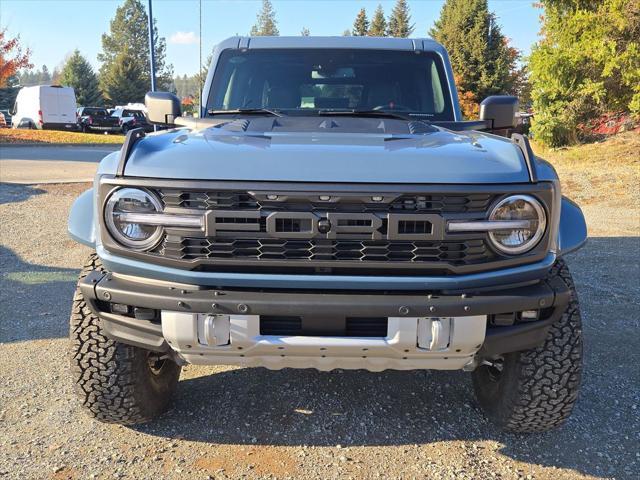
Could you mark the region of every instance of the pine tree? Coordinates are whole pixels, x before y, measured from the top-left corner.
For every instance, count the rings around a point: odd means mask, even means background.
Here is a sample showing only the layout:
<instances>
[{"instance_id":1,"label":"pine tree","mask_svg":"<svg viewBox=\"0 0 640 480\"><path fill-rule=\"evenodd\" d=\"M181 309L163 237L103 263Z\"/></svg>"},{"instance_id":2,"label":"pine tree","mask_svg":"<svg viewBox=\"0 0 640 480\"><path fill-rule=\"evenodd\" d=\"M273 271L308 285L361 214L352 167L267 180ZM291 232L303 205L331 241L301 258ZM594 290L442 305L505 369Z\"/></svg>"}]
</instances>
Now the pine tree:
<instances>
[{"instance_id":1,"label":"pine tree","mask_svg":"<svg viewBox=\"0 0 640 480\"><path fill-rule=\"evenodd\" d=\"M101 106L103 103L102 95L99 89L97 76L88 61L80 54L79 50L76 49L66 62L60 74L60 83L65 86L69 86L74 88L77 103L81 106Z\"/></svg>"},{"instance_id":2,"label":"pine tree","mask_svg":"<svg viewBox=\"0 0 640 480\"><path fill-rule=\"evenodd\" d=\"M367 17L365 8L361 8L354 22L352 32L353 36L364 36L368 35L369 29L369 22Z\"/></svg>"},{"instance_id":3,"label":"pine tree","mask_svg":"<svg viewBox=\"0 0 640 480\"><path fill-rule=\"evenodd\" d=\"M250 34L252 36L278 36L279 32L277 28L277 22L275 18L275 11L270 0L263 0L261 11L257 14L256 23L251 29Z\"/></svg>"},{"instance_id":4,"label":"pine tree","mask_svg":"<svg viewBox=\"0 0 640 480\"><path fill-rule=\"evenodd\" d=\"M301 36L310 36L310 31L307 27L303 27L300 33Z\"/></svg>"},{"instance_id":5,"label":"pine tree","mask_svg":"<svg viewBox=\"0 0 640 480\"><path fill-rule=\"evenodd\" d=\"M117 56L111 66L102 79L102 87L106 98L114 105L132 103L143 102L145 94L149 90L149 86L145 80L134 54L125 49Z\"/></svg>"},{"instance_id":6,"label":"pine tree","mask_svg":"<svg viewBox=\"0 0 640 480\"><path fill-rule=\"evenodd\" d=\"M459 96L468 107L462 109L465 116L470 117L477 115L477 103L490 95L514 93L519 74L516 65L520 55L517 50L509 46L494 16L488 9L487 0L446 0L438 19L430 31L430 35L445 46L449 54L456 78Z\"/></svg>"},{"instance_id":7,"label":"pine tree","mask_svg":"<svg viewBox=\"0 0 640 480\"><path fill-rule=\"evenodd\" d=\"M374 15L371 21L370 28L367 35L372 36L383 37L387 36L387 23L384 14L383 5L379 4L374 13Z\"/></svg>"},{"instance_id":8,"label":"pine tree","mask_svg":"<svg viewBox=\"0 0 640 480\"><path fill-rule=\"evenodd\" d=\"M406 0L397 0L397 2L393 9L388 22L388 35L392 37L400 37L405 38L410 36L414 30L416 24L411 24L411 16L409 12L409 7Z\"/></svg>"},{"instance_id":9,"label":"pine tree","mask_svg":"<svg viewBox=\"0 0 640 480\"><path fill-rule=\"evenodd\" d=\"M126 51L135 65L135 70L140 72L141 82L146 84L146 89L150 90L150 75L148 29L148 16L141 0L125 0L123 4L116 9L116 13L110 23L110 32L102 35L102 52L98 54L98 60L102 63L99 74L102 89L106 97L106 88L103 81L107 76L114 77L109 71L114 67L116 58ZM164 38L158 36L155 18L153 23L154 35L154 45L156 76L158 89L168 89L172 83L173 67L165 63L166 42Z\"/></svg>"},{"instance_id":10,"label":"pine tree","mask_svg":"<svg viewBox=\"0 0 640 480\"><path fill-rule=\"evenodd\" d=\"M47 66L43 65L42 67L39 81L42 85L51 83L52 78Z\"/></svg>"}]
</instances>

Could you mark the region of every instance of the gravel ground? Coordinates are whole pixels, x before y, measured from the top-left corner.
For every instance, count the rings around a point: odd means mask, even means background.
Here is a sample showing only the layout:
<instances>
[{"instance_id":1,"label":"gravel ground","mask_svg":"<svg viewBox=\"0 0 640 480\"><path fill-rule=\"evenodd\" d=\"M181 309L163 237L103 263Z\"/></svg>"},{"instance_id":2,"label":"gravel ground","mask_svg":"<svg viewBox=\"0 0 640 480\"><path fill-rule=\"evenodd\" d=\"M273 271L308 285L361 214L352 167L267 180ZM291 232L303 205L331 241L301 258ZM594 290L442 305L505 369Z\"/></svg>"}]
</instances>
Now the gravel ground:
<instances>
[{"instance_id":1,"label":"gravel ground","mask_svg":"<svg viewBox=\"0 0 640 480\"><path fill-rule=\"evenodd\" d=\"M608 229L600 223L608 218L609 204L589 204L588 222L597 222L597 236L569 259L581 299L585 328L585 367L581 397L568 424L550 433L524 436L504 434L491 427L474 402L469 375L461 372L385 372L380 374L346 371L323 373L310 370L273 371L225 367L186 367L173 408L155 423L134 428L99 424L80 412L69 381L66 337L70 305L77 271L88 251L65 237L66 215L74 197L89 185L82 184L33 186L0 184L0 478L22 479L149 478L502 478L507 479L636 478L640 469L640 373L640 338L638 334L640 306L640 218L618 216Z\"/></svg>"}]
</instances>

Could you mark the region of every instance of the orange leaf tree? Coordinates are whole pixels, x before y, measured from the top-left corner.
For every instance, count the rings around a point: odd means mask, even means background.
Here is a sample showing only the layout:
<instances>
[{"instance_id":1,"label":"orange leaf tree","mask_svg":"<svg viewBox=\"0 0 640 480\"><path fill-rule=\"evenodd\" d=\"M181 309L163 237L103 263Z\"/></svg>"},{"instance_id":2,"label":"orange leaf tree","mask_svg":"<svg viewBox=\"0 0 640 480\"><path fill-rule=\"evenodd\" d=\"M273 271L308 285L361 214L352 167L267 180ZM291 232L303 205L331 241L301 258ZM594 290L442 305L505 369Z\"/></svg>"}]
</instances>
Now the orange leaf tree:
<instances>
[{"instance_id":1,"label":"orange leaf tree","mask_svg":"<svg viewBox=\"0 0 640 480\"><path fill-rule=\"evenodd\" d=\"M29 49L23 51L20 45L19 36L12 38L7 36L6 28L0 30L0 88L5 87L9 78L17 73L20 68L31 68L33 65L28 61L31 53Z\"/></svg>"}]
</instances>

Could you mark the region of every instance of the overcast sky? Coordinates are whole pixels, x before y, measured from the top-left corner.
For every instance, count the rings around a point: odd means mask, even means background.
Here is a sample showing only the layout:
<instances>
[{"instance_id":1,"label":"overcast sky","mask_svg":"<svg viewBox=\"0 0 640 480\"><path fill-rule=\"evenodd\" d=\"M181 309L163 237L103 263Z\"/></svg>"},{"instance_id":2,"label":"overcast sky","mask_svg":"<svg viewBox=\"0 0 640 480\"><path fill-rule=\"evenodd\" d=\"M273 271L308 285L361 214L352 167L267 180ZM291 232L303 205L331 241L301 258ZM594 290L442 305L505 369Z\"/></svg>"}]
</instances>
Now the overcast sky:
<instances>
[{"instance_id":1,"label":"overcast sky","mask_svg":"<svg viewBox=\"0 0 640 480\"><path fill-rule=\"evenodd\" d=\"M96 68L98 64L96 56L101 49L101 34L109 29L109 23L121 1L115 0L0 0L0 26L7 27L10 35L20 34L23 44L32 49L32 62L38 69L45 63L51 70L62 62L66 55L78 48ZM379 2L389 15L396 0L272 0L277 16L278 26L281 35L298 35L303 27L308 28L312 35L341 35L345 29L350 29L358 10L365 6L370 18ZM199 16L199 0L153 0L153 10L160 36L167 38L167 62L172 63L176 74L192 74L198 70ZM204 58L218 41L236 34L247 34L261 5L260 0L202 0L202 37ZM490 9L496 13L504 34L511 39L514 46L527 54L538 36L540 10L534 7L532 0L489 0ZM414 37L425 36L439 14L443 0L408 0L415 25Z\"/></svg>"}]
</instances>

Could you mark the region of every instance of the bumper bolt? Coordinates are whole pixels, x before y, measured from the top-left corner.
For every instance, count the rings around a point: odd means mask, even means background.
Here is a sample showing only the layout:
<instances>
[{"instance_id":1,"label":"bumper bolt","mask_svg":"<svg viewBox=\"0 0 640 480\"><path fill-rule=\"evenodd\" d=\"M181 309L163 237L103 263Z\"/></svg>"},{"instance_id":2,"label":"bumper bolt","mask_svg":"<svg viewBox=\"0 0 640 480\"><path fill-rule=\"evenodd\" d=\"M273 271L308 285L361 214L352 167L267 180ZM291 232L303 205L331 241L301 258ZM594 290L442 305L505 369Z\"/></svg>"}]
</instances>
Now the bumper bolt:
<instances>
[{"instance_id":1,"label":"bumper bolt","mask_svg":"<svg viewBox=\"0 0 640 480\"><path fill-rule=\"evenodd\" d=\"M182 301L178 301L177 305L180 307L185 308L186 306L186 304Z\"/></svg>"},{"instance_id":2,"label":"bumper bolt","mask_svg":"<svg viewBox=\"0 0 640 480\"><path fill-rule=\"evenodd\" d=\"M433 313L434 312L436 311L436 307L434 306L430 306L429 309L429 311Z\"/></svg>"},{"instance_id":3,"label":"bumper bolt","mask_svg":"<svg viewBox=\"0 0 640 480\"><path fill-rule=\"evenodd\" d=\"M464 310L465 312L469 312L470 311L470 307L468 306L464 306Z\"/></svg>"},{"instance_id":4,"label":"bumper bolt","mask_svg":"<svg viewBox=\"0 0 640 480\"><path fill-rule=\"evenodd\" d=\"M214 309L214 310L218 308L218 304L214 303L212 305L212 309Z\"/></svg>"},{"instance_id":5,"label":"bumper bolt","mask_svg":"<svg viewBox=\"0 0 640 480\"><path fill-rule=\"evenodd\" d=\"M401 306L398 311L402 315L407 315L409 312L409 308L406 306Z\"/></svg>"},{"instance_id":6,"label":"bumper bolt","mask_svg":"<svg viewBox=\"0 0 640 480\"><path fill-rule=\"evenodd\" d=\"M103 294L103 298L106 300L110 300L111 298L111 294L109 292L105 291Z\"/></svg>"},{"instance_id":7,"label":"bumper bolt","mask_svg":"<svg viewBox=\"0 0 640 480\"><path fill-rule=\"evenodd\" d=\"M239 304L237 307L238 311L241 313L246 313L248 310L248 306L245 304Z\"/></svg>"},{"instance_id":8,"label":"bumper bolt","mask_svg":"<svg viewBox=\"0 0 640 480\"><path fill-rule=\"evenodd\" d=\"M542 307L544 307L546 304L546 300L542 299L539 301L539 305Z\"/></svg>"}]
</instances>

